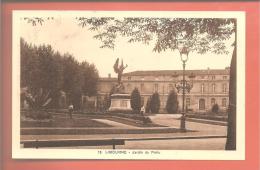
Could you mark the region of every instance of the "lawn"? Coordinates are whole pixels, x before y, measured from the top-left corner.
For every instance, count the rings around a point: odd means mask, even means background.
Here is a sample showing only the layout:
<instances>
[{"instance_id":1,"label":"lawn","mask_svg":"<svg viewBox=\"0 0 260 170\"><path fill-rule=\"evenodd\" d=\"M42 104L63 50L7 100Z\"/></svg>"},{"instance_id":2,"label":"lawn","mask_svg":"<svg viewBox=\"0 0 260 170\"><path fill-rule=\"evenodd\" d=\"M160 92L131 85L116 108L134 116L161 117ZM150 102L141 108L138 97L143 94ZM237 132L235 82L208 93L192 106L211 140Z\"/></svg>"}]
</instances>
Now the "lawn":
<instances>
[{"instance_id":1,"label":"lawn","mask_svg":"<svg viewBox=\"0 0 260 170\"><path fill-rule=\"evenodd\" d=\"M145 123L143 122L144 118L142 115L138 114L117 113L83 113L77 112L79 113L74 113L74 117L81 118L98 119L105 119L128 125L139 127L166 127L161 125L160 125L150 122ZM59 114L53 113L53 115L61 116L61 114ZM64 115L65 117L65 114Z\"/></svg>"},{"instance_id":2,"label":"lawn","mask_svg":"<svg viewBox=\"0 0 260 170\"><path fill-rule=\"evenodd\" d=\"M21 126L22 128L27 127L67 127L65 128L74 127L111 127L111 126L104 123L99 122L88 118L80 119L76 119L74 118L72 119L64 117L59 117L55 116L55 117L49 120L42 121L38 120L22 120L21 122Z\"/></svg>"},{"instance_id":3,"label":"lawn","mask_svg":"<svg viewBox=\"0 0 260 170\"><path fill-rule=\"evenodd\" d=\"M41 120L37 120L29 118L21 117L21 135L79 135L102 134L139 134L162 133L173 133L182 132L181 130L173 128L160 128L161 126L150 122L148 123L143 123L140 115L105 114L88 114L84 113L78 114L73 114L73 118L71 120L68 115L64 113L58 113L52 112L51 115L52 115L50 119ZM108 128L113 126L107 124L93 120L94 119L105 119L121 123L138 127L147 127L147 128L138 129L132 128L134 129L118 128ZM148 127L158 127L158 128L150 128Z\"/></svg>"},{"instance_id":4,"label":"lawn","mask_svg":"<svg viewBox=\"0 0 260 170\"><path fill-rule=\"evenodd\" d=\"M34 112L30 112L26 111L28 112L23 112L21 118L21 127L23 128L36 127L53 127L60 128L81 127L92 128L107 127L111 127L113 126L94 120L95 119L105 119L125 124L138 127L163 127L165 126L155 124L152 122L150 122L149 118L143 116L138 114L133 114L111 113L82 113L78 112L73 114L73 118L71 119L70 119L68 114L63 112L64 113L58 112L50 112L50 111L45 115L50 115L45 119L37 119L37 116L31 116L36 114L32 113Z\"/></svg>"}]
</instances>

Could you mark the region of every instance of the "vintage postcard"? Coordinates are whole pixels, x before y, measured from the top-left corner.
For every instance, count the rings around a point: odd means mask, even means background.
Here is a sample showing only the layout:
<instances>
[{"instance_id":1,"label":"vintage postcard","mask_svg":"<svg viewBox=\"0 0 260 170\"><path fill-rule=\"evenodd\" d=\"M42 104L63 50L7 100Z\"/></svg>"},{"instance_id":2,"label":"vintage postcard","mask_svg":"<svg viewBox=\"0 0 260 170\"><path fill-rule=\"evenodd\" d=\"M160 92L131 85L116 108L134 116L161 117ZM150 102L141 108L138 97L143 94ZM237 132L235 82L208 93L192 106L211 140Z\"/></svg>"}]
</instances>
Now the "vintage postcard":
<instances>
[{"instance_id":1,"label":"vintage postcard","mask_svg":"<svg viewBox=\"0 0 260 170\"><path fill-rule=\"evenodd\" d=\"M189 11L69 11L13 10L12 48L12 158L24 159L113 159L148 160L245 160L245 13L226 11L217 12L211 11L197 12Z\"/></svg>"}]
</instances>

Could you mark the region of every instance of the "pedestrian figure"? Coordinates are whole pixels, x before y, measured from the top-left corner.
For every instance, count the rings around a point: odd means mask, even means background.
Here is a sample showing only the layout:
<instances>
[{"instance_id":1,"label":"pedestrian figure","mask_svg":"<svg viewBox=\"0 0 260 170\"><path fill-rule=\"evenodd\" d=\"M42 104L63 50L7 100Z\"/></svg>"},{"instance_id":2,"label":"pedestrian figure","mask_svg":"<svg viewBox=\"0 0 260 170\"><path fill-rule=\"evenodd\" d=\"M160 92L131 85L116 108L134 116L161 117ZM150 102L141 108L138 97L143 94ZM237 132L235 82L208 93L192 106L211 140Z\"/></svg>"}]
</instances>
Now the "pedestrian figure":
<instances>
[{"instance_id":1,"label":"pedestrian figure","mask_svg":"<svg viewBox=\"0 0 260 170\"><path fill-rule=\"evenodd\" d=\"M73 104L69 105L68 109L69 113L70 119L72 119L73 105L71 105Z\"/></svg>"}]
</instances>

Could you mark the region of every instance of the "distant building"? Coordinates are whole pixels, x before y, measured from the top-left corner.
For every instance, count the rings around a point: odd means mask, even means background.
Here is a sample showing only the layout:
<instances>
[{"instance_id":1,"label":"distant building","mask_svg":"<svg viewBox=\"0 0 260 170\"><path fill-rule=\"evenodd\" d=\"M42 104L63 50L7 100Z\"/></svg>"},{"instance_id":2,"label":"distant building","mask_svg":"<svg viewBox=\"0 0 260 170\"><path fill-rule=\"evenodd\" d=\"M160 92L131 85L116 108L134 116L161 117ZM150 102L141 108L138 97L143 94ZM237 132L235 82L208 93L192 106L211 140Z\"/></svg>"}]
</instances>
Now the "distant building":
<instances>
[{"instance_id":1,"label":"distant building","mask_svg":"<svg viewBox=\"0 0 260 170\"><path fill-rule=\"evenodd\" d=\"M204 112L210 110L214 104L218 104L221 110L226 110L228 106L229 75L230 70L228 67L224 69L217 69L195 70L186 70L186 75L185 79L193 83L193 87L190 93L186 93L186 105L188 109L198 112ZM143 103L145 105L148 99L153 93L157 91L160 95L161 107L161 112L164 112L169 92L173 90L177 91L175 87L175 84L182 80L182 70L156 70L154 71L136 71L132 72L124 73L122 77L122 81L125 87L125 92L131 94L132 90L136 87L138 88L141 94ZM111 90L117 82L117 78L113 78L110 76L106 78L100 78L98 85L98 93L100 100L104 99L104 96L109 94ZM182 94L180 93L178 95L179 107L181 110L182 106ZM188 76L192 74L196 76L192 80Z\"/></svg>"}]
</instances>

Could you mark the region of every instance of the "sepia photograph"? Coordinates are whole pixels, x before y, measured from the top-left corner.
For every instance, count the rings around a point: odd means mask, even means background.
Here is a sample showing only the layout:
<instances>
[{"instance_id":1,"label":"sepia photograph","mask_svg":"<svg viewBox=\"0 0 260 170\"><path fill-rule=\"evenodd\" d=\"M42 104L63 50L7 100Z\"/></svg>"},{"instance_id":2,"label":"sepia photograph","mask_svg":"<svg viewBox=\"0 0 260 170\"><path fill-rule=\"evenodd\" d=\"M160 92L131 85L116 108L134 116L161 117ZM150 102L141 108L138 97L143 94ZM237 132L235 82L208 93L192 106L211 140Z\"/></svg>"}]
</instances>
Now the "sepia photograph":
<instances>
[{"instance_id":1,"label":"sepia photograph","mask_svg":"<svg viewBox=\"0 0 260 170\"><path fill-rule=\"evenodd\" d=\"M12 84L12 152L13 158L48 159L129 159L188 160L245 160L245 14L241 12L230 12L154 11L24 11L13 11Z\"/></svg>"}]
</instances>

